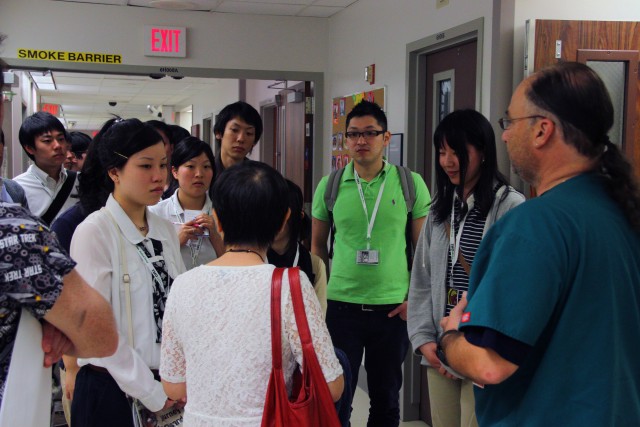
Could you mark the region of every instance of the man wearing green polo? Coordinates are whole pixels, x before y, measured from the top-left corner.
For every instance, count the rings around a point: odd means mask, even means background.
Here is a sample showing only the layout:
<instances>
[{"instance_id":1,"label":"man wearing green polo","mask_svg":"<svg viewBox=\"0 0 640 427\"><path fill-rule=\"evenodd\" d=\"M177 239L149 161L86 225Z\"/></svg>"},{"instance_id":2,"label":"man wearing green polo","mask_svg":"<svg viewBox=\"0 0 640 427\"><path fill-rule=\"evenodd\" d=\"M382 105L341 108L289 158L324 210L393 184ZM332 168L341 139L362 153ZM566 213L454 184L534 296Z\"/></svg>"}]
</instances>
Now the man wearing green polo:
<instances>
[{"instance_id":1,"label":"man wearing green polo","mask_svg":"<svg viewBox=\"0 0 640 427\"><path fill-rule=\"evenodd\" d=\"M349 153L353 160L347 165L339 180L338 194L331 213L327 207L325 199L328 177L322 178L315 192L312 211L312 252L328 263L327 243L331 226L331 215L335 226L335 242L333 262L328 287L327 323L334 345L346 353L350 361L354 392L364 351L366 350L365 365L371 406L368 426L399 426L399 393L402 383L402 366L409 344L406 326L407 295L409 286L410 266L406 255L407 241L405 230L410 220L410 239L415 246L430 204L430 195L422 178L417 173L411 173L416 196L409 219L399 170L383 158L384 149L388 144L391 136L387 129L386 115L377 104L363 100L348 114L346 122L346 139Z\"/></svg>"}]
</instances>

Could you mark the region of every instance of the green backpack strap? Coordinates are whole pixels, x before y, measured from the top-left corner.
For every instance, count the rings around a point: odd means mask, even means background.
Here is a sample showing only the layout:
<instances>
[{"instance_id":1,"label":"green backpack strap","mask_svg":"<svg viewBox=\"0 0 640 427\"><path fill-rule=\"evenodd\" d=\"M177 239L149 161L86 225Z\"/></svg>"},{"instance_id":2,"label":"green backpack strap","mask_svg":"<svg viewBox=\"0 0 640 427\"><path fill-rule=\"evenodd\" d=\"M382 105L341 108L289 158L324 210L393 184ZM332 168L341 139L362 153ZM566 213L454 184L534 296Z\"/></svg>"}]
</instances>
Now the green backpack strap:
<instances>
[{"instance_id":1,"label":"green backpack strap","mask_svg":"<svg viewBox=\"0 0 640 427\"><path fill-rule=\"evenodd\" d=\"M329 258L333 258L333 249L335 237L335 224L333 218L333 210L335 205L342 176L344 172L344 168L340 168L331 173L328 178L324 196L325 205L328 211L329 216L330 234L330 239Z\"/></svg>"}]
</instances>

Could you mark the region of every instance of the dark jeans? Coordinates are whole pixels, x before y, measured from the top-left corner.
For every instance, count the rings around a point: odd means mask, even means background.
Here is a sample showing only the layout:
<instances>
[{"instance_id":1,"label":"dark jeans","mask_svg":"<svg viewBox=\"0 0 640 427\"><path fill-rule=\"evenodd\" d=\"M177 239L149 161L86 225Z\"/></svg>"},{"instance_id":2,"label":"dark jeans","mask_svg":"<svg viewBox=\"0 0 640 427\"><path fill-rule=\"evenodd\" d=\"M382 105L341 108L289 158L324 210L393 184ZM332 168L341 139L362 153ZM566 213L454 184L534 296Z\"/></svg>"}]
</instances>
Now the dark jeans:
<instances>
[{"instance_id":1,"label":"dark jeans","mask_svg":"<svg viewBox=\"0 0 640 427\"><path fill-rule=\"evenodd\" d=\"M131 407L124 392L119 387L109 373L97 372L85 366L80 369L77 375L71 409L71 424L75 427L133 427L133 423Z\"/></svg>"},{"instance_id":2,"label":"dark jeans","mask_svg":"<svg viewBox=\"0 0 640 427\"><path fill-rule=\"evenodd\" d=\"M350 427L350 419L351 407L353 395L352 390L355 385L353 383L350 364L348 357L343 351L338 348L335 348L336 355L343 369L344 385L343 393L340 399L335 403L336 411L342 427Z\"/></svg>"},{"instance_id":3,"label":"dark jeans","mask_svg":"<svg viewBox=\"0 0 640 427\"><path fill-rule=\"evenodd\" d=\"M328 300L326 321L334 346L344 351L350 361L352 380L352 397L355 392L364 351L366 350L364 364L367 374L367 379L370 401L370 408L367 427L398 427L400 418L399 405L399 393L402 383L402 367L409 345L406 322L398 316L387 317L392 308L379 311L364 311L360 305Z\"/></svg>"}]
</instances>

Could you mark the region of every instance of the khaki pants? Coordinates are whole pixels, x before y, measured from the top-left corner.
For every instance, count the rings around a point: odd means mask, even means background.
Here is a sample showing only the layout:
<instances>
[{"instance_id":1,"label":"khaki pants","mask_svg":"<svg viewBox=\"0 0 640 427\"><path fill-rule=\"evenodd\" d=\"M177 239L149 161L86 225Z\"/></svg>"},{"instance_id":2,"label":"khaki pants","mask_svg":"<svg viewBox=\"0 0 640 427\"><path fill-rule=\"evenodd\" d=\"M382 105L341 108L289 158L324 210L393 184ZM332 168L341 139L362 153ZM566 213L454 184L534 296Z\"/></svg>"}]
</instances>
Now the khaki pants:
<instances>
[{"instance_id":1,"label":"khaki pants","mask_svg":"<svg viewBox=\"0 0 640 427\"><path fill-rule=\"evenodd\" d=\"M453 380L445 377L438 373L436 369L428 367L427 372L432 421L433 427L477 427L478 425L475 413L475 407L473 389L474 386L470 380Z\"/></svg>"},{"instance_id":2,"label":"khaki pants","mask_svg":"<svg viewBox=\"0 0 640 427\"><path fill-rule=\"evenodd\" d=\"M66 397L65 387L66 381L66 371L60 368L60 380L62 391L62 405L66 422L67 422L68 427L71 427L71 402Z\"/></svg>"}]
</instances>

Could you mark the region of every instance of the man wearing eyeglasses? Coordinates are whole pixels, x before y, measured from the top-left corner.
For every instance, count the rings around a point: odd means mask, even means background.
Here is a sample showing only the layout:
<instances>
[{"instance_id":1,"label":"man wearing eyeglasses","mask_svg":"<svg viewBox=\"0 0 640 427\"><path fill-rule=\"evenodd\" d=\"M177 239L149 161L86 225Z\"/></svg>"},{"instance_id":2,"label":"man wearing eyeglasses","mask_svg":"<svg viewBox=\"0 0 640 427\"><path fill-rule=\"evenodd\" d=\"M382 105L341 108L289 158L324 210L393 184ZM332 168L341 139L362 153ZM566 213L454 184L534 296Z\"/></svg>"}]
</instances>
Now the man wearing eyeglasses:
<instances>
[{"instance_id":1,"label":"man wearing eyeglasses","mask_svg":"<svg viewBox=\"0 0 640 427\"><path fill-rule=\"evenodd\" d=\"M322 258L327 266L329 259L327 245L332 217L335 228L334 254L328 289L327 325L335 346L345 351L350 363L354 393L364 350L367 382L371 405L368 426L399 426L399 393L402 383L402 366L409 344L406 326L407 295L409 284L409 266L405 251L407 244L405 232L408 220L408 212L397 167L387 163L382 154L390 139L386 115L375 103L362 101L346 117L346 141L349 154L353 161L347 164L339 181L338 193L331 213L325 201L328 177L321 179L314 196L312 214L312 252ZM410 239L415 245L428 210L430 195L423 180L417 173L411 173L415 189L415 199L410 221Z\"/></svg>"},{"instance_id":2,"label":"man wearing eyeglasses","mask_svg":"<svg viewBox=\"0 0 640 427\"><path fill-rule=\"evenodd\" d=\"M506 117L500 120L504 140L515 171L536 189L539 196L512 210L489 230L474 260L468 294L441 323L445 331L439 341L439 357L444 364L485 387L475 389L476 413L480 426L627 426L640 424L640 189L631 167L618 146L609 140L608 133L613 124L614 110L605 85L595 72L583 64L565 62L540 71L520 84L513 95Z\"/></svg>"}]
</instances>

